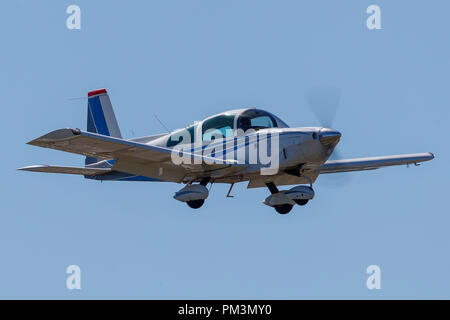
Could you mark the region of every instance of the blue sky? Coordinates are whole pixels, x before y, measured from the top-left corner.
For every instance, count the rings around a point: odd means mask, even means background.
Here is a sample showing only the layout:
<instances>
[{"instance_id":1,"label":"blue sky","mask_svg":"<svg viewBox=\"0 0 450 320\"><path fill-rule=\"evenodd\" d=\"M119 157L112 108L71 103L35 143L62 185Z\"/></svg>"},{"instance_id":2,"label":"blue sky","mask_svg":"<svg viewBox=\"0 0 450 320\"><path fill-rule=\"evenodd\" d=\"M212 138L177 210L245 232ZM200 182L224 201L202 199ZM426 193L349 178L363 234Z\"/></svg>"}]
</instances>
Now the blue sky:
<instances>
[{"instance_id":1,"label":"blue sky","mask_svg":"<svg viewBox=\"0 0 450 320\"><path fill-rule=\"evenodd\" d=\"M289 299L312 298L450 298L449 215L448 204L449 152L448 145L450 50L447 1L237 1L40 1L5 1L0 9L2 126L3 147L0 216L0 298L133 298L166 299L228 298ZM107 87L124 137L149 135L165 131L152 115L156 114L171 130L227 109L256 105L276 114L291 126L319 125L303 99L306 91L316 84L336 85L343 92L334 127L343 133L339 148L345 158L434 151L436 159L419 167L397 167L351 174L351 182L337 186L328 177L320 177L315 184L316 198L304 207L298 207L284 217L261 203L268 194L268 189L246 189L245 183L234 187L234 199L225 198L228 186L214 185L205 206L196 212L171 197L182 186L162 183L96 182L73 176L17 172L15 168L33 164L83 165L83 157L25 145L28 141L56 128L86 126L86 100L69 100L101 87ZM65 267L74 264L82 267L82 290L67 291ZM366 27L366 7L378 3L382 14L382 30L369 31ZM67 30L65 22L69 4L80 5L82 16L81 30ZM372 264L381 266L381 290L367 290L365 269Z\"/></svg>"}]
</instances>

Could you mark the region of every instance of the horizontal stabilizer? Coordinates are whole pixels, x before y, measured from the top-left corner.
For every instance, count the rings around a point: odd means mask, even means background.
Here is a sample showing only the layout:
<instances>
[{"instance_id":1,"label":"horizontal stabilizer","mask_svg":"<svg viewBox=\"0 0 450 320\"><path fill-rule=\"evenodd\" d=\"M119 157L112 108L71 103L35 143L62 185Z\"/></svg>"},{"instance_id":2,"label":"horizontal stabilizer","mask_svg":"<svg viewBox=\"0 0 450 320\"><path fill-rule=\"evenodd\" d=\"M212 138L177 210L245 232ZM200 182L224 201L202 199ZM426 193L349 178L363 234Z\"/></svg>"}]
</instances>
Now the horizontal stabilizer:
<instances>
[{"instance_id":1,"label":"horizontal stabilizer","mask_svg":"<svg viewBox=\"0 0 450 320\"><path fill-rule=\"evenodd\" d=\"M38 165L29 166L20 168L17 170L37 172L56 173L71 174L75 174L89 176L99 175L110 172L112 170L108 168L86 168L74 167L58 166Z\"/></svg>"}]
</instances>

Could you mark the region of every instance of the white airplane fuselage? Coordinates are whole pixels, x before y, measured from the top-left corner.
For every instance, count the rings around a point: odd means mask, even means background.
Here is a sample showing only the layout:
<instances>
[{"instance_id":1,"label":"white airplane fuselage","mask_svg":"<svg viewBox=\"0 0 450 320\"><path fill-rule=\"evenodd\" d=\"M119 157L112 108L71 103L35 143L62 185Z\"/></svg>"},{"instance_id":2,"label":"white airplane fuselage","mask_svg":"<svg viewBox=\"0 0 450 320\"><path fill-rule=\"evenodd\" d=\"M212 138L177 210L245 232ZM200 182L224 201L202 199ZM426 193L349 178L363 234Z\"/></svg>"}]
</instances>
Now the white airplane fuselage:
<instances>
[{"instance_id":1,"label":"white airplane fuselage","mask_svg":"<svg viewBox=\"0 0 450 320\"><path fill-rule=\"evenodd\" d=\"M85 155L85 167L70 167L46 165L37 165L20 168L25 171L57 173L82 175L89 179L104 181L152 181L184 183L184 187L175 193L174 198L195 209L200 208L209 194L208 183L230 183L229 194L234 183L248 181L248 188L268 187L270 194L263 203L274 208L278 213L286 214L296 205L302 206L314 198L313 183L320 174L324 174L370 170L391 166L417 164L434 159L434 153L403 154L373 157L333 160L329 159L341 137L341 132L325 127L301 127L291 128L274 114L260 109L250 108L231 110L211 116L201 121L169 133L130 139L123 139L106 89L98 89L88 93L88 114L86 131L65 128L52 131L29 142L31 145ZM278 186L296 185L288 190L279 190Z\"/></svg>"},{"instance_id":2,"label":"white airplane fuselage","mask_svg":"<svg viewBox=\"0 0 450 320\"><path fill-rule=\"evenodd\" d=\"M332 153L341 136L339 132L333 129L322 127L300 127L296 128L271 128L263 129L244 135L240 135L236 134L231 137L224 138L210 143L191 144L185 149L198 154L213 154L218 158L218 151L225 159L237 160L241 164L249 165L244 173L259 173L263 164L259 163L252 163L248 156L252 150L258 150L262 148L260 139L256 136L267 136L272 137L276 136L278 140L278 146L275 154L269 155L272 157L277 157L278 166L280 170L306 163L312 163L320 165L326 162ZM149 145L165 147L170 134L168 134L148 142ZM245 152L245 157L239 158L239 151ZM270 143L269 146L263 145L270 149ZM233 153L232 148L236 149Z\"/></svg>"}]
</instances>

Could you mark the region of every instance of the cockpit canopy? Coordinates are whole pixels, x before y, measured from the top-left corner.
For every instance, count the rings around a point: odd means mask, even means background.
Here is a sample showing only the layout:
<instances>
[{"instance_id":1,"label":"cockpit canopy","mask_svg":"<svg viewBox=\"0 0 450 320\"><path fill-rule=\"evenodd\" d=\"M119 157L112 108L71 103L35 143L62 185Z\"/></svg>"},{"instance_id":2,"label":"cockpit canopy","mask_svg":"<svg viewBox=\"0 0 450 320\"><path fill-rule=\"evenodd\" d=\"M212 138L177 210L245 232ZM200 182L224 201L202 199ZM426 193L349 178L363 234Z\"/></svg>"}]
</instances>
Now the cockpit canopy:
<instances>
[{"instance_id":1,"label":"cockpit canopy","mask_svg":"<svg viewBox=\"0 0 450 320\"><path fill-rule=\"evenodd\" d=\"M280 128L286 128L289 126L283 122L283 121L272 114L263 110L257 109L249 109L240 114L237 119L237 129L241 129L245 131L249 129L260 130L258 129L273 128L275 127Z\"/></svg>"},{"instance_id":2,"label":"cockpit canopy","mask_svg":"<svg viewBox=\"0 0 450 320\"><path fill-rule=\"evenodd\" d=\"M271 113L258 109L247 109L241 112L227 112L209 118L201 123L201 133L202 141L206 142L214 140L218 138L226 138L234 135L236 130L240 129L245 132L250 129L257 130L269 128L288 128L288 125ZM197 131L197 124L188 127L180 131L175 132L167 141L167 146L170 147L174 146L180 143L193 143L195 140L195 135L200 134ZM189 133L190 139L181 139L180 135L184 136Z\"/></svg>"}]
</instances>

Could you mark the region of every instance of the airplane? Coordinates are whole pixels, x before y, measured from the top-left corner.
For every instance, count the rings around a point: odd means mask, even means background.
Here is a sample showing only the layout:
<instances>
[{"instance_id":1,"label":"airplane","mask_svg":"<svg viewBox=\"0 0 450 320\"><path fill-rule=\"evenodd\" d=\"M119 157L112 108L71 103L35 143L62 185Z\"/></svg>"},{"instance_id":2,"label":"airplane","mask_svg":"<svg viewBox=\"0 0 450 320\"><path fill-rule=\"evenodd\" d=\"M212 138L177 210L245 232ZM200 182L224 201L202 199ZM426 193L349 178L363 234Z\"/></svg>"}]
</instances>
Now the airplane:
<instances>
[{"instance_id":1,"label":"airplane","mask_svg":"<svg viewBox=\"0 0 450 320\"><path fill-rule=\"evenodd\" d=\"M279 214L288 214L295 205L304 206L315 197L313 185L319 175L357 171L372 170L388 166L417 164L434 159L433 152L335 160L329 159L341 137L341 132L325 126L292 128L272 113L256 108L248 108L226 111L172 132L130 139L123 139L106 89L98 89L88 93L87 130L65 128L53 131L29 142L28 144L86 156L84 167L69 167L46 165L36 165L18 168L25 171L84 175L84 178L102 181L153 181L182 183L186 186L174 194L174 199L184 202L193 209L198 209L203 205L209 194L208 184L218 183L231 184L226 197L231 197L230 193L235 183L248 182L247 188L267 187L270 194L262 203L274 208ZM267 163L252 162L249 155L251 150L262 151L262 135L266 135L266 146L277 144L277 148L271 152L272 159L276 164L276 169L263 175L262 170L267 167ZM174 160L174 153L186 160L192 160L178 163ZM279 190L278 186L295 185L287 190ZM211 130L218 135L222 134L222 139L216 139Z\"/></svg>"}]
</instances>

